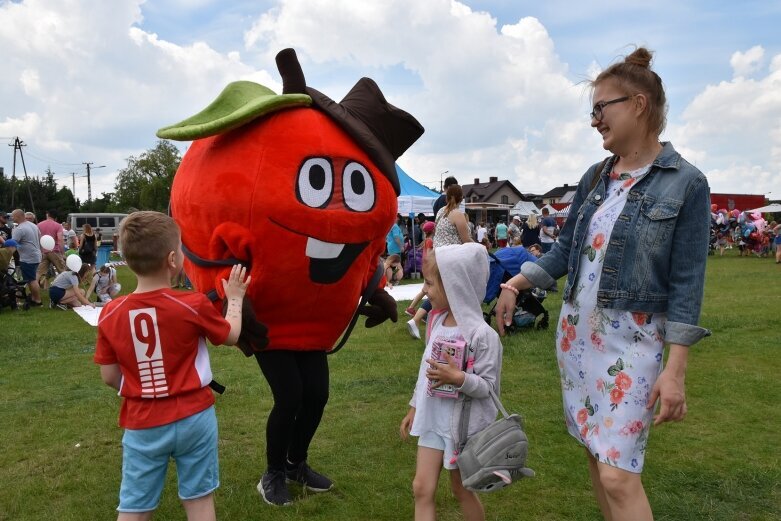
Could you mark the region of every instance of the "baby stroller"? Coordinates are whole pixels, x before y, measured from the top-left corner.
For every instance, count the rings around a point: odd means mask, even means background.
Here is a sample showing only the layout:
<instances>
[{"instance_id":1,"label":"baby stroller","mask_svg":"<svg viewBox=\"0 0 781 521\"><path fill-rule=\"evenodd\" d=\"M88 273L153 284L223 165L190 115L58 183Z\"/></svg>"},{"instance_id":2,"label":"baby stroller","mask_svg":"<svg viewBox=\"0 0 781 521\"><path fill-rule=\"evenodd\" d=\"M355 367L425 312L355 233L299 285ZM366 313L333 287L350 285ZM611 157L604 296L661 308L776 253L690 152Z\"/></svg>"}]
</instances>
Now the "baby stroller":
<instances>
[{"instance_id":1,"label":"baby stroller","mask_svg":"<svg viewBox=\"0 0 781 521\"><path fill-rule=\"evenodd\" d=\"M19 301L23 302L23 309L27 310L30 306L30 301L27 295L25 286L17 282L14 276L15 270L11 266L12 252L2 247L0 250L0 310L7 307L13 310L17 310Z\"/></svg>"},{"instance_id":2,"label":"baby stroller","mask_svg":"<svg viewBox=\"0 0 781 521\"><path fill-rule=\"evenodd\" d=\"M496 300L501 290L500 285L519 273L521 265L526 261L536 262L537 258L522 247L501 248L494 253L489 253L490 259L489 276L484 303L488 304L493 303L489 311L483 313L487 323L491 324L491 317L495 315ZM510 333L533 327L540 329L547 329L549 322L549 314L542 304L546 297L546 292L538 288L521 292L516 299L516 305L512 323L506 330Z\"/></svg>"}]
</instances>

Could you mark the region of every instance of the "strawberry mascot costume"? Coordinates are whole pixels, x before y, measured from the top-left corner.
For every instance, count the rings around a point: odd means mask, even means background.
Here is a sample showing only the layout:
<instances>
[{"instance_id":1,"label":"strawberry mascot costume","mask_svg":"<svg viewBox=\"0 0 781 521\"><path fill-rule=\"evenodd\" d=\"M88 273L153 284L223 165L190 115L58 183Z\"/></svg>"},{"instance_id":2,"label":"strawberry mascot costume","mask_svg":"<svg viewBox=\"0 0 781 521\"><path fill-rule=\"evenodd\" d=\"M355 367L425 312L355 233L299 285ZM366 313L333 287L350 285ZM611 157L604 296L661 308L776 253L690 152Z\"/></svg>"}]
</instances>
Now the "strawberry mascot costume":
<instances>
[{"instance_id":1,"label":"strawberry mascot costume","mask_svg":"<svg viewBox=\"0 0 781 521\"><path fill-rule=\"evenodd\" d=\"M399 185L394 161L423 134L423 128L412 116L388 103L374 81L362 77L339 104L307 84L293 48L279 52L276 62L284 83L281 96L261 85L243 81L230 84L211 105L193 117L158 131L159 138L193 141L176 173L171 192L171 213L181 228L186 271L198 291L208 294L218 308L223 305L222 279L236 262L247 266L253 279L246 296L240 347L246 355L255 357L275 399L266 427L267 469L258 484L258 492L269 504L284 505L292 500L285 481L296 481L312 491L330 490L333 482L307 465L308 448L320 422L328 398L329 376L327 354L348 326L352 326L359 312L367 317L367 328L389 319L397 321L396 303L379 285L378 259L384 249L385 236L396 218Z\"/></svg>"}]
</instances>

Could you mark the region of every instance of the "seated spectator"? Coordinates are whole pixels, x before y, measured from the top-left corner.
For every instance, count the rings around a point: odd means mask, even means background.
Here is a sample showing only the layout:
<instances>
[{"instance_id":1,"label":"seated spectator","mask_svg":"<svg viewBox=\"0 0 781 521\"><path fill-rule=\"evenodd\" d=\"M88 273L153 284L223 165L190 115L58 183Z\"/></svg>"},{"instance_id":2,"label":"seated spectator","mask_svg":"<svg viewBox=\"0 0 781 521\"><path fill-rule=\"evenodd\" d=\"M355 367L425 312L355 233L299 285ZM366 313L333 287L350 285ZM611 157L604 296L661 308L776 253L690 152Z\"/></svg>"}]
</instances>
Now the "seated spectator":
<instances>
[{"instance_id":1,"label":"seated spectator","mask_svg":"<svg viewBox=\"0 0 781 521\"><path fill-rule=\"evenodd\" d=\"M403 269L401 263L401 258L399 254L394 254L387 257L384 262L384 269L385 267L384 275L386 283L385 287L391 288L403 279Z\"/></svg>"},{"instance_id":2,"label":"seated spectator","mask_svg":"<svg viewBox=\"0 0 781 521\"><path fill-rule=\"evenodd\" d=\"M105 263L93 277L86 294L86 299L89 300L93 291L94 291L99 301L104 304L110 302L118 294L121 289L121 285L117 282L116 269Z\"/></svg>"}]
</instances>

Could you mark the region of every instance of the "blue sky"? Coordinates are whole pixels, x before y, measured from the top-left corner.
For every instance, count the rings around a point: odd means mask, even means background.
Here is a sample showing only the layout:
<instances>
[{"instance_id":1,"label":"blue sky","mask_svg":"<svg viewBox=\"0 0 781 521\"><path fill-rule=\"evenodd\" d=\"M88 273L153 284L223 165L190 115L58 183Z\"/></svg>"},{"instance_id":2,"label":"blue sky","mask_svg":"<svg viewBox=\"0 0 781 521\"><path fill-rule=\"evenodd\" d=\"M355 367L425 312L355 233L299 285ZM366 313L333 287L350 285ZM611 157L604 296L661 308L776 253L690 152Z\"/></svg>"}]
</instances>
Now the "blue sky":
<instances>
[{"instance_id":1,"label":"blue sky","mask_svg":"<svg viewBox=\"0 0 781 521\"><path fill-rule=\"evenodd\" d=\"M398 161L414 178L432 185L446 169L465 183L494 176L509 179L524 192L542 192L565 182L574 183L588 166L605 156L599 137L588 125L589 93L583 81L640 43L656 51L654 67L666 84L670 108L664 137L707 174L713 192L771 193L770 198L781 198L781 52L781 2L662 1L642 4L606 1L564 1L442 0L267 0L221 2L216 0L113 0L109 2L40 0L15 2L0 1L0 56L6 65L0 95L11 102L0 105L0 138L7 141L17 135L29 145L25 152L29 174L38 175L48 166L70 187L69 171L83 172L83 160L107 165L93 175L93 193L112 190L116 173L129 157L154 146L154 130L200 111L231 80L250 79L279 90L279 79L272 57L285 46L296 47L309 84L338 100L362 75L374 78L391 101L413 113L426 127L426 134ZM0 163L10 174L13 151L9 146ZM77 180L77 197L86 197L84 180Z\"/></svg>"}]
</instances>

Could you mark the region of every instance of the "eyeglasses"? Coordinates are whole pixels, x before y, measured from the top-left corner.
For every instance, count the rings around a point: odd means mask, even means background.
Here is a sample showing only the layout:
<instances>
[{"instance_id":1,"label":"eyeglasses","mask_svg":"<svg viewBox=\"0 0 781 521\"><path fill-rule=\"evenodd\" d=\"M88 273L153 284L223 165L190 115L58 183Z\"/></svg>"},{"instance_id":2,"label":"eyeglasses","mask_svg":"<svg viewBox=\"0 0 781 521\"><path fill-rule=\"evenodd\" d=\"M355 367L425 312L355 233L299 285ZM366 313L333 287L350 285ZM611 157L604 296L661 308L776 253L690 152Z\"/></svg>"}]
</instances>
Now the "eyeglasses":
<instances>
[{"instance_id":1,"label":"eyeglasses","mask_svg":"<svg viewBox=\"0 0 781 521\"><path fill-rule=\"evenodd\" d=\"M603 108L611 104L623 102L628 100L633 96L626 96L607 101L603 101L598 103L593 106L593 109L590 115L592 119L596 119L596 121L601 122L603 118Z\"/></svg>"}]
</instances>

